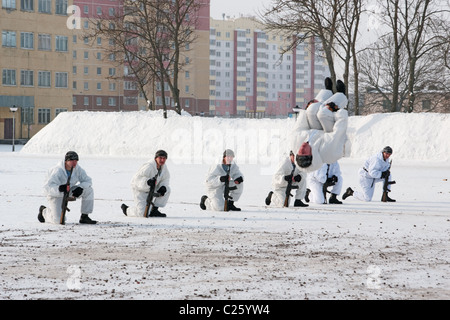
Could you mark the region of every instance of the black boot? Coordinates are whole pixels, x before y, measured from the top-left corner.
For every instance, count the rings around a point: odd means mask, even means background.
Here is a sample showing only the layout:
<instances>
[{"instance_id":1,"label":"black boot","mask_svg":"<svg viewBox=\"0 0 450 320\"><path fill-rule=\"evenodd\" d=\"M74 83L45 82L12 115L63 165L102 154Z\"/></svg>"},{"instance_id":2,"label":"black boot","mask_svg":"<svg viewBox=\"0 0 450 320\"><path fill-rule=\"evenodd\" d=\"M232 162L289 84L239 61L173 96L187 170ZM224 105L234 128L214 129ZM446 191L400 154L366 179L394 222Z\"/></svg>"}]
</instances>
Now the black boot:
<instances>
[{"instance_id":1,"label":"black boot","mask_svg":"<svg viewBox=\"0 0 450 320\"><path fill-rule=\"evenodd\" d=\"M384 195L382 196L381 201L384 202L396 202L396 200L390 198L386 192L385 198Z\"/></svg>"},{"instance_id":2,"label":"black boot","mask_svg":"<svg viewBox=\"0 0 450 320\"><path fill-rule=\"evenodd\" d=\"M123 205L122 203L121 208L125 216L127 216L127 210L128 206L124 204Z\"/></svg>"},{"instance_id":3,"label":"black boot","mask_svg":"<svg viewBox=\"0 0 450 320\"><path fill-rule=\"evenodd\" d=\"M200 206L202 210L206 210L206 207L205 202L208 197L205 195L204 194L201 198Z\"/></svg>"},{"instance_id":4,"label":"black boot","mask_svg":"<svg viewBox=\"0 0 450 320\"><path fill-rule=\"evenodd\" d=\"M232 201L228 200L228 210L231 211L241 211L241 209L234 206L234 201Z\"/></svg>"},{"instance_id":5,"label":"black boot","mask_svg":"<svg viewBox=\"0 0 450 320\"><path fill-rule=\"evenodd\" d=\"M331 79L332 78L327 77L326 79L325 77L325 89L328 90L332 91L333 89L333 83Z\"/></svg>"},{"instance_id":6,"label":"black boot","mask_svg":"<svg viewBox=\"0 0 450 320\"><path fill-rule=\"evenodd\" d=\"M45 219L43 215L43 211L46 207L42 205L41 205L39 209L38 220L42 223L46 222L45 221Z\"/></svg>"},{"instance_id":7,"label":"black boot","mask_svg":"<svg viewBox=\"0 0 450 320\"><path fill-rule=\"evenodd\" d=\"M305 200L308 204L310 200L309 198L309 195L311 191L309 188L306 189Z\"/></svg>"},{"instance_id":8,"label":"black boot","mask_svg":"<svg viewBox=\"0 0 450 320\"><path fill-rule=\"evenodd\" d=\"M98 221L92 220L90 219L88 215L89 214L81 214L81 216L79 222L79 223L86 224L96 224L97 222Z\"/></svg>"},{"instance_id":9,"label":"black boot","mask_svg":"<svg viewBox=\"0 0 450 320\"><path fill-rule=\"evenodd\" d=\"M344 201L347 197L352 196L354 191L349 187L350 188L347 188L346 192L343 194L342 198Z\"/></svg>"},{"instance_id":10,"label":"black boot","mask_svg":"<svg viewBox=\"0 0 450 320\"><path fill-rule=\"evenodd\" d=\"M341 204L343 203L336 198L337 196L336 194L332 193L331 196L328 201L329 204Z\"/></svg>"},{"instance_id":11,"label":"black boot","mask_svg":"<svg viewBox=\"0 0 450 320\"><path fill-rule=\"evenodd\" d=\"M304 204L300 199L296 199L294 203L294 207L306 207L310 206L308 204Z\"/></svg>"},{"instance_id":12,"label":"black boot","mask_svg":"<svg viewBox=\"0 0 450 320\"><path fill-rule=\"evenodd\" d=\"M344 94L345 96L346 92L346 87L344 83L341 80L337 80L336 87L336 91Z\"/></svg>"},{"instance_id":13,"label":"black boot","mask_svg":"<svg viewBox=\"0 0 450 320\"><path fill-rule=\"evenodd\" d=\"M267 206L270 205L272 196L273 195L273 191L270 191L268 195L265 200L265 203Z\"/></svg>"},{"instance_id":14,"label":"black boot","mask_svg":"<svg viewBox=\"0 0 450 320\"><path fill-rule=\"evenodd\" d=\"M158 207L156 207L154 206L151 211L149 215L151 217L166 217L166 214L159 212Z\"/></svg>"}]
</instances>

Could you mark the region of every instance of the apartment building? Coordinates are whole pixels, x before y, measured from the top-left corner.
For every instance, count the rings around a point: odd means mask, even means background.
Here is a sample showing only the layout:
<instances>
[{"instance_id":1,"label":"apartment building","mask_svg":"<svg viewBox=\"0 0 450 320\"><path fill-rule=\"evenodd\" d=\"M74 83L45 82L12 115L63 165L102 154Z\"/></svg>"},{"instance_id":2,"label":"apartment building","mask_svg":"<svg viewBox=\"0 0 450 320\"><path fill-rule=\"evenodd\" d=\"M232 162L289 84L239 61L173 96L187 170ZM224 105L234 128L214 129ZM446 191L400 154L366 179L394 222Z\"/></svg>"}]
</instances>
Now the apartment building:
<instances>
[{"instance_id":1,"label":"apartment building","mask_svg":"<svg viewBox=\"0 0 450 320\"><path fill-rule=\"evenodd\" d=\"M2 39L2 44L0 48L0 67L2 78L0 85L0 139L9 139L13 138L12 123L15 118L15 139L26 139L32 136L57 116L59 112L70 111L72 104L72 94L70 85L72 77L71 39L74 31L67 26L68 17L67 10L73 0L2 0L2 6L0 10L0 27ZM10 110L14 106L17 110L14 115Z\"/></svg>"},{"instance_id":2,"label":"apartment building","mask_svg":"<svg viewBox=\"0 0 450 320\"><path fill-rule=\"evenodd\" d=\"M291 52L281 55L281 48L286 46L290 40L264 31L264 26L258 21L250 17L243 17L236 19L211 20L210 39L210 114L220 116L260 117L275 116L286 116L292 112L292 108L297 105L303 107L323 86L324 78L329 75L329 70L325 60L315 54L318 44L313 42L301 44Z\"/></svg>"}]
</instances>

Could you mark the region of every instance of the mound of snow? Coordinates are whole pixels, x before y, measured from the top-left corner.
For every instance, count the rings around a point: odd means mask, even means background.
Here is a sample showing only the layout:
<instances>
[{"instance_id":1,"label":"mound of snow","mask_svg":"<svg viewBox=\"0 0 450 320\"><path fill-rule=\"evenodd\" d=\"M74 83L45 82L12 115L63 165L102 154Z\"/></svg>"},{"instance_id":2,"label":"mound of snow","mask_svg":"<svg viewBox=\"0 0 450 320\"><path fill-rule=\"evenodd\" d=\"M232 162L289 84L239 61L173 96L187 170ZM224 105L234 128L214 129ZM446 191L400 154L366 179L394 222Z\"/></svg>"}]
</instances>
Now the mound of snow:
<instances>
[{"instance_id":1,"label":"mound of snow","mask_svg":"<svg viewBox=\"0 0 450 320\"><path fill-rule=\"evenodd\" d=\"M38 154L64 154L70 149L84 155L152 157L157 149L165 149L172 161L187 164L214 163L226 148L233 149L239 156L239 163L258 164L278 163L280 158L288 153L290 136L295 122L294 118L282 119L239 119L181 116L172 111L168 113L168 118L164 119L161 111L122 112L75 112L61 113L49 124L35 135L22 149L21 153ZM390 113L349 117L348 134L345 156L352 158L365 158L389 145L393 148L396 159L417 160L448 161L450 157L450 115L442 114L423 113L417 114Z\"/></svg>"}]
</instances>

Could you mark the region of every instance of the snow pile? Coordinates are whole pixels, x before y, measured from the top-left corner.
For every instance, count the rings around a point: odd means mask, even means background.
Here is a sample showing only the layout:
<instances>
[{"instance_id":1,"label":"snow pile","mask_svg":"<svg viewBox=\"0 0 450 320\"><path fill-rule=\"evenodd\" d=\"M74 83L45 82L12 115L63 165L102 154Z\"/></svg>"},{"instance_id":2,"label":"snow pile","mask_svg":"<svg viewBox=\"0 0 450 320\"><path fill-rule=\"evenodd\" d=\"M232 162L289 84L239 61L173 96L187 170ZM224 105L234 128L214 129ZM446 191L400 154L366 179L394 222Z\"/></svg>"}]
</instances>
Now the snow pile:
<instances>
[{"instance_id":1,"label":"snow pile","mask_svg":"<svg viewBox=\"0 0 450 320\"><path fill-rule=\"evenodd\" d=\"M225 148L230 148L239 154L240 163L257 164L278 163L280 156L288 152L291 131L295 122L295 118L281 119L239 119L192 117L187 114L179 115L172 111L168 112L168 118L164 119L161 111L117 112L86 112L62 113L28 142L22 149L21 153L38 154L63 154L69 150L74 150L83 155L152 157L158 148L168 151L170 160L183 164L201 164L214 162ZM345 152L346 157L355 158L365 158L389 145L393 148L396 159L412 160L445 161L450 160L450 114L423 113L419 114L388 113L365 116L354 116L349 118L348 133L348 141Z\"/></svg>"}]
</instances>

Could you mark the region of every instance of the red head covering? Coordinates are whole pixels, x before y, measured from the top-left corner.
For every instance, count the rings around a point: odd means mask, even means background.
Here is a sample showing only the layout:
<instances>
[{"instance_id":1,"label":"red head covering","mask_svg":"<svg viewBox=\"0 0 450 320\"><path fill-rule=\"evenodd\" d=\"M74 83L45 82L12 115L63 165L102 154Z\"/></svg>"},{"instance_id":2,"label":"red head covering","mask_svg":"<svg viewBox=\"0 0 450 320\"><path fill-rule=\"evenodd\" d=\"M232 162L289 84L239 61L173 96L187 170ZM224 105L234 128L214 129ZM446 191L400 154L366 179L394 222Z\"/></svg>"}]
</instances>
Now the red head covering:
<instances>
[{"instance_id":1,"label":"red head covering","mask_svg":"<svg viewBox=\"0 0 450 320\"><path fill-rule=\"evenodd\" d=\"M309 155L309 156L312 155L311 147L308 142L304 142L301 146L298 152L298 155L302 156Z\"/></svg>"}]
</instances>

